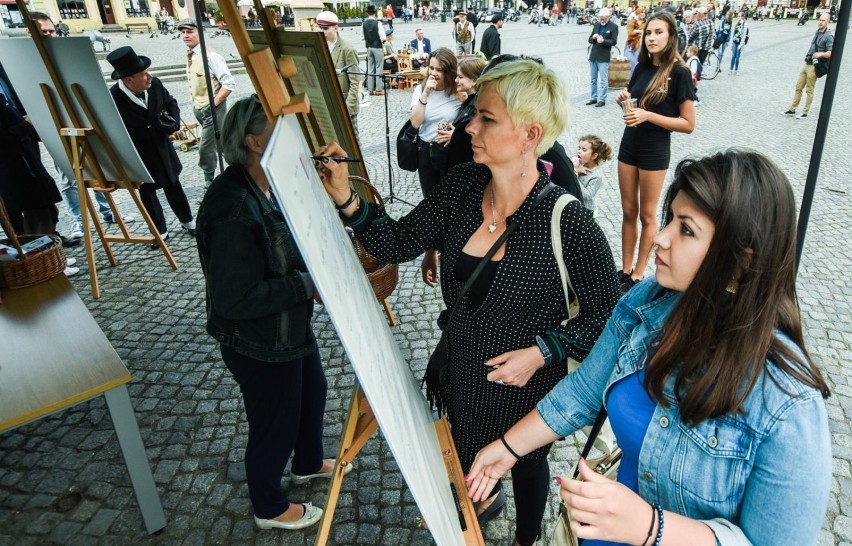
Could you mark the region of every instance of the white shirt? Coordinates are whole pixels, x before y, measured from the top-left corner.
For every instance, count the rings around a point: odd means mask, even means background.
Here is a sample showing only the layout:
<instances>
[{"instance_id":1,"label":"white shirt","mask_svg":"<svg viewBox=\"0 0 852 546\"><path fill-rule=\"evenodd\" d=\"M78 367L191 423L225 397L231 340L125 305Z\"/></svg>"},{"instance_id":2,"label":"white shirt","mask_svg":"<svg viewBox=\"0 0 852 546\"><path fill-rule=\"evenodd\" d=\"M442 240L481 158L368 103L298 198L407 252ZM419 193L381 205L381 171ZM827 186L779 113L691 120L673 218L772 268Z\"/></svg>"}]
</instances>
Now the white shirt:
<instances>
[{"instance_id":1,"label":"white shirt","mask_svg":"<svg viewBox=\"0 0 852 546\"><path fill-rule=\"evenodd\" d=\"M425 54L425 40L417 40L417 52L422 55Z\"/></svg>"},{"instance_id":2,"label":"white shirt","mask_svg":"<svg viewBox=\"0 0 852 546\"><path fill-rule=\"evenodd\" d=\"M207 52L208 65L211 75L216 78L223 87L233 92L235 89L235 81L233 76L228 68L224 58L219 54L208 49ZM201 56L201 48L199 43L192 50L192 55L193 62L200 62Z\"/></svg>"},{"instance_id":3,"label":"white shirt","mask_svg":"<svg viewBox=\"0 0 852 546\"><path fill-rule=\"evenodd\" d=\"M144 99L140 99L137 95L127 88L123 81L124 80L119 80L118 83L119 89L125 93L132 101L143 108L147 109L147 100L148 94L147 90L143 91Z\"/></svg>"},{"instance_id":4,"label":"white shirt","mask_svg":"<svg viewBox=\"0 0 852 546\"><path fill-rule=\"evenodd\" d=\"M445 91L435 90L431 92L427 101L424 113L424 120L418 130L418 134L420 139L426 142L434 142L438 137L437 128L441 121L453 122L461 105L461 101L454 95L450 95ZM416 106L422 95L422 85L417 85L414 89L411 102L412 109Z\"/></svg>"}]
</instances>

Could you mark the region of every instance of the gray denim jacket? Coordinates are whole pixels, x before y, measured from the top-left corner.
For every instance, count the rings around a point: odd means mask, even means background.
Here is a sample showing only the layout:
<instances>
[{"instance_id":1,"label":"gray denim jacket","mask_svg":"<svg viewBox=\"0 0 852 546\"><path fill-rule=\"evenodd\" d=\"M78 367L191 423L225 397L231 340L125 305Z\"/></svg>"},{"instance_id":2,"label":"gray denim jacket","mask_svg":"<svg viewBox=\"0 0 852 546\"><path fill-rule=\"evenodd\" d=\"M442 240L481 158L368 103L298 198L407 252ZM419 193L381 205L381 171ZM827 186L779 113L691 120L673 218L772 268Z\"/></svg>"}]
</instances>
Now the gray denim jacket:
<instances>
[{"instance_id":1,"label":"gray denim jacket","mask_svg":"<svg viewBox=\"0 0 852 546\"><path fill-rule=\"evenodd\" d=\"M815 544L826 513L831 480L832 461L827 414L821 394L770 365L745 401L745 412L709 419L692 428L681 421L673 392L674 378L670 378L663 392L670 404L669 408L657 405L639 453L639 495L649 503L660 503L665 509L706 523L715 533L718 545L746 545ZM537 406L538 412L550 428L562 437L593 422L611 385L643 368L681 294L661 288L653 279L644 280L619 301L602 335L579 369L562 380Z\"/></svg>"}]
</instances>

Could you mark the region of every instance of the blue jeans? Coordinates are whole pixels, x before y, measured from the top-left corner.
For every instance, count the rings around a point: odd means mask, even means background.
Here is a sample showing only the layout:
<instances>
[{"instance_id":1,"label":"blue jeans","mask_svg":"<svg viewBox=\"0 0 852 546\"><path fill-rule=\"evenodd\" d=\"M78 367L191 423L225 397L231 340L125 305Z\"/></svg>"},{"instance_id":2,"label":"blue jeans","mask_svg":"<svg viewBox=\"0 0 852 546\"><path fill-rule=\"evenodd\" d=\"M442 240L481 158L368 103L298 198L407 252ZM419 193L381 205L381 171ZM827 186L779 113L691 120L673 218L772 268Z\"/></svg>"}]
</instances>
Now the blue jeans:
<instances>
[{"instance_id":1,"label":"blue jeans","mask_svg":"<svg viewBox=\"0 0 852 546\"><path fill-rule=\"evenodd\" d=\"M609 62L595 62L589 61L591 76L591 98L601 102L605 102L607 97L608 83L608 74Z\"/></svg>"},{"instance_id":2,"label":"blue jeans","mask_svg":"<svg viewBox=\"0 0 852 546\"><path fill-rule=\"evenodd\" d=\"M239 385L243 397L249 429L245 457L245 465L248 489L254 513L258 518L273 519L289 508L290 503L285 491L281 487L281 478L290 455L294 453L291 471L299 476L319 472L323 463L323 421L327 391L327 385L318 351L288 362L263 362L240 354L226 345L220 345L223 360Z\"/></svg>"},{"instance_id":3,"label":"blue jeans","mask_svg":"<svg viewBox=\"0 0 852 546\"><path fill-rule=\"evenodd\" d=\"M76 182L70 180L57 167L56 171L59 178L59 189L65 201L68 211L74 222L82 222L81 216L79 196L77 189ZM112 211L106 198L101 192L95 192L95 198L98 205L98 209L102 216L112 216Z\"/></svg>"},{"instance_id":4,"label":"blue jeans","mask_svg":"<svg viewBox=\"0 0 852 546\"><path fill-rule=\"evenodd\" d=\"M730 70L739 70L739 65L742 48L740 44L734 42L732 45L732 56L730 66Z\"/></svg>"},{"instance_id":5,"label":"blue jeans","mask_svg":"<svg viewBox=\"0 0 852 546\"><path fill-rule=\"evenodd\" d=\"M724 54L726 50L728 42L726 41L720 45L718 52L718 58L720 66L723 60Z\"/></svg>"}]
</instances>

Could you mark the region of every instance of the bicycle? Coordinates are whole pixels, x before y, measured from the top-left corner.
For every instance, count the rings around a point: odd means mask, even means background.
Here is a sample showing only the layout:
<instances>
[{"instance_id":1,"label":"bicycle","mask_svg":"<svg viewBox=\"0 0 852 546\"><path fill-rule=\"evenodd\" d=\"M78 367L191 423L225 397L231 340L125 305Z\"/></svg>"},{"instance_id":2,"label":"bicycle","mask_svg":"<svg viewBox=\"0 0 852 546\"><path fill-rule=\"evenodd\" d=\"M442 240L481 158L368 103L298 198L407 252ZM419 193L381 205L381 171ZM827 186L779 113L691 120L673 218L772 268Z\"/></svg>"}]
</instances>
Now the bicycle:
<instances>
[{"instance_id":1,"label":"bicycle","mask_svg":"<svg viewBox=\"0 0 852 546\"><path fill-rule=\"evenodd\" d=\"M721 68L719 60L715 50L709 52L702 66L701 80L712 80L721 72Z\"/></svg>"}]
</instances>

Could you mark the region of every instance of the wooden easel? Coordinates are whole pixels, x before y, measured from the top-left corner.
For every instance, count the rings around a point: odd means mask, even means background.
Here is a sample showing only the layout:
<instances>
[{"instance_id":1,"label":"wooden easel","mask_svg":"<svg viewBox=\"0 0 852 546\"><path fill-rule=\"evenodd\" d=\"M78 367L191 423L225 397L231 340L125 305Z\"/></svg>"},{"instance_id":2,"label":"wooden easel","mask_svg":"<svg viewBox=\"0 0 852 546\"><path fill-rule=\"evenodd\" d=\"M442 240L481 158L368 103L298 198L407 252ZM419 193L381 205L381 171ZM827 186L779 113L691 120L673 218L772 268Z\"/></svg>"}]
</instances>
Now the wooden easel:
<instances>
[{"instance_id":1,"label":"wooden easel","mask_svg":"<svg viewBox=\"0 0 852 546\"><path fill-rule=\"evenodd\" d=\"M315 135L321 135L317 121L310 108L306 94L295 95L288 79L295 76L296 70L293 60L280 54L277 50L274 24L269 13L262 6L259 0L254 0L256 12L261 15L262 25L270 46L255 50L243 25L235 3L227 2L221 4L220 8L249 75L270 122L274 121L279 114L297 114L303 135L307 135L306 124L311 124ZM359 385L353 391L350 407L342 435L337 459L331 480L323 516L315 543L320 546L324 546L327 542L346 468L357 456L379 426L367 399ZM438 420L435 424L442 456L455 497L465 543L474 546L485 546L472 502L469 498L458 456L446 420Z\"/></svg>"},{"instance_id":2,"label":"wooden easel","mask_svg":"<svg viewBox=\"0 0 852 546\"><path fill-rule=\"evenodd\" d=\"M334 470L331 478L323 515L315 541L315 546L323 546L327 543L345 473L346 467L354 461L358 454L377 429L378 424L367 399L360 387L356 386L353 391L349 412L343 431ZM485 546L473 504L466 492L467 488L458 456L446 418L435 421L435 427L441 449L442 456L453 491L466 545L473 546Z\"/></svg>"},{"instance_id":3,"label":"wooden easel","mask_svg":"<svg viewBox=\"0 0 852 546\"><path fill-rule=\"evenodd\" d=\"M113 242L147 244L156 242L172 268L177 270L177 264L142 203L137 191L141 183L131 180L101 127L79 84L72 84L71 88L91 127L85 126L77 115L51 58L47 52L43 37L32 19L23 0L15 0L51 78L52 88L44 82L40 86L57 130L61 135L64 148L75 174L76 185L81 205L81 215L93 298L100 298L100 292L92 238L89 226L90 218L93 222L111 266L117 266L117 261L108 243ZM118 189L124 189L128 191L153 236L133 236L129 231L111 193ZM120 236L107 235L87 191L88 187L104 194L121 232ZM108 180L96 156L91 142L91 138L97 138L100 145L105 151L119 176L119 181ZM57 94L72 127L65 127L60 107L54 98ZM94 174L94 178L86 178L86 167Z\"/></svg>"}]
</instances>

